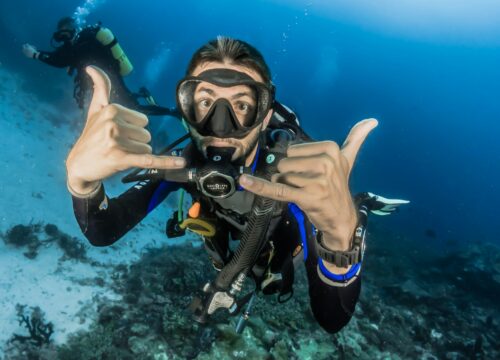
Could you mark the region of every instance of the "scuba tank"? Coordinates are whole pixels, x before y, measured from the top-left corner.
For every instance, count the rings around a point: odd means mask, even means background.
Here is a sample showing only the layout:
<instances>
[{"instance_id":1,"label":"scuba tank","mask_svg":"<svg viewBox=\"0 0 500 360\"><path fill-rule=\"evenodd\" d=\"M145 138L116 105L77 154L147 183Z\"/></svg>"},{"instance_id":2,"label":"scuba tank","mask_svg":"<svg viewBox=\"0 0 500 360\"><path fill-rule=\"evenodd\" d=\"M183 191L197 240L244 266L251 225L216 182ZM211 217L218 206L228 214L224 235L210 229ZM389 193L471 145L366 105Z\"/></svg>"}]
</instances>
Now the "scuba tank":
<instances>
[{"instance_id":1,"label":"scuba tank","mask_svg":"<svg viewBox=\"0 0 500 360\"><path fill-rule=\"evenodd\" d=\"M107 28L101 27L98 31L96 35L96 39L103 45L111 50L112 55L114 59L118 61L120 69L120 75L125 76L131 73L133 69L133 66L115 37L111 31Z\"/></svg>"}]
</instances>

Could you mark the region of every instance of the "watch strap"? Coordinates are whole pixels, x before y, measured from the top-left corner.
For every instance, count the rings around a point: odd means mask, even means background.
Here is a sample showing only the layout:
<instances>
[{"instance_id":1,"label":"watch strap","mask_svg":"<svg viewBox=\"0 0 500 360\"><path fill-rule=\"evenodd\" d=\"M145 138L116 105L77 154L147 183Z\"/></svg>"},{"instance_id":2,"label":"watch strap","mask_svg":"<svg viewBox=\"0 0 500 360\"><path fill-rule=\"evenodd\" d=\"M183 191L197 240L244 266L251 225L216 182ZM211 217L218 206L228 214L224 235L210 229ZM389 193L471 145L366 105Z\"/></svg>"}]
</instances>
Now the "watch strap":
<instances>
[{"instance_id":1,"label":"watch strap","mask_svg":"<svg viewBox=\"0 0 500 360\"><path fill-rule=\"evenodd\" d=\"M360 246L353 246L351 250L345 251L338 251L330 250L323 245L322 238L322 232L318 232L317 236L317 240L318 248L317 246L318 255L324 260L337 266L346 268L351 265L361 262L361 250Z\"/></svg>"},{"instance_id":2,"label":"watch strap","mask_svg":"<svg viewBox=\"0 0 500 360\"><path fill-rule=\"evenodd\" d=\"M358 221L351 244L351 249L346 251L337 251L328 249L322 241L323 233L319 230L316 235L318 256L324 260L337 266L346 268L352 265L362 262L365 248L365 238L366 232L367 210L365 206L361 205L359 209Z\"/></svg>"}]
</instances>

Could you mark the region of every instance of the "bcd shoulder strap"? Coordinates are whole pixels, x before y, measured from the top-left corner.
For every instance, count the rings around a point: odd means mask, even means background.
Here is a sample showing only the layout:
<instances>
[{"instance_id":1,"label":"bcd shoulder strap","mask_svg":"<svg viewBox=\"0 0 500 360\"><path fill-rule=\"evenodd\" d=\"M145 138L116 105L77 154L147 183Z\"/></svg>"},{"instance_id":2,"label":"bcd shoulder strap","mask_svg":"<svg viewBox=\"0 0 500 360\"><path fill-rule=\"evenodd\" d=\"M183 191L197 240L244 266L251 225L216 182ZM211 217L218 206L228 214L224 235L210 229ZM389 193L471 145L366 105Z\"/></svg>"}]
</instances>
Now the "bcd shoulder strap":
<instances>
[{"instance_id":1,"label":"bcd shoulder strap","mask_svg":"<svg viewBox=\"0 0 500 360\"><path fill-rule=\"evenodd\" d=\"M301 142L314 141L304 130L301 126L297 114L292 110L288 107L277 101L274 101L273 108L274 112L269 125L270 129L287 129L293 131L294 137L293 142Z\"/></svg>"}]
</instances>

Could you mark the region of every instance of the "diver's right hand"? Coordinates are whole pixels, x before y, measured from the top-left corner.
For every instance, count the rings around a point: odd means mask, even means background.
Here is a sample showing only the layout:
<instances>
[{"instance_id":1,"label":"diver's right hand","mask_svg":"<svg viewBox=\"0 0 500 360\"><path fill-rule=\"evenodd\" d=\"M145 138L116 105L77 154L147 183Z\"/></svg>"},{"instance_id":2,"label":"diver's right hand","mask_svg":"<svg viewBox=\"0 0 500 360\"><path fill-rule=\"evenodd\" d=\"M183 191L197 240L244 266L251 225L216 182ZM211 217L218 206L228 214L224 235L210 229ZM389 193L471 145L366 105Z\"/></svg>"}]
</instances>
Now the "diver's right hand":
<instances>
[{"instance_id":1,"label":"diver's right hand","mask_svg":"<svg viewBox=\"0 0 500 360\"><path fill-rule=\"evenodd\" d=\"M23 45L22 50L24 55L29 58L35 58L35 54L39 53L38 52L37 49L33 46L27 43Z\"/></svg>"},{"instance_id":2,"label":"diver's right hand","mask_svg":"<svg viewBox=\"0 0 500 360\"><path fill-rule=\"evenodd\" d=\"M86 123L81 135L71 150L66 161L66 166L69 186L74 192L84 195L89 193L97 187L101 181L116 173L133 167L146 168L171 169L181 168L185 166L185 160L180 157L152 155L152 149L149 144L152 135L144 128L148 123L148 118L143 114L116 104L109 104L111 87L109 77L99 68L89 65L86 69L94 84L94 90L87 117Z\"/></svg>"}]
</instances>

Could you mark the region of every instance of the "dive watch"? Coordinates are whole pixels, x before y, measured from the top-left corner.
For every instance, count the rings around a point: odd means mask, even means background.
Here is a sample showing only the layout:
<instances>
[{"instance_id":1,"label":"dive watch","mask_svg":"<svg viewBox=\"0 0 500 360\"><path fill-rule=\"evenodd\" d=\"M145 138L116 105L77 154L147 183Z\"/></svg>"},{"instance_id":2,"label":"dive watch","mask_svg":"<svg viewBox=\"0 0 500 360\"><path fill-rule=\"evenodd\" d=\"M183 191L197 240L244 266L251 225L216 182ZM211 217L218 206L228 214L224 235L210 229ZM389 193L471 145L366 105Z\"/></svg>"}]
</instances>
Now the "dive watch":
<instances>
[{"instance_id":1,"label":"dive watch","mask_svg":"<svg viewBox=\"0 0 500 360\"><path fill-rule=\"evenodd\" d=\"M318 254L322 259L339 267L347 268L352 265L362 262L364 254L365 248L366 224L366 212L360 209L358 223L356 227L352 241L351 249L346 251L336 251L328 249L323 242L323 231L317 231L316 239L317 241L317 248Z\"/></svg>"}]
</instances>

